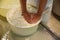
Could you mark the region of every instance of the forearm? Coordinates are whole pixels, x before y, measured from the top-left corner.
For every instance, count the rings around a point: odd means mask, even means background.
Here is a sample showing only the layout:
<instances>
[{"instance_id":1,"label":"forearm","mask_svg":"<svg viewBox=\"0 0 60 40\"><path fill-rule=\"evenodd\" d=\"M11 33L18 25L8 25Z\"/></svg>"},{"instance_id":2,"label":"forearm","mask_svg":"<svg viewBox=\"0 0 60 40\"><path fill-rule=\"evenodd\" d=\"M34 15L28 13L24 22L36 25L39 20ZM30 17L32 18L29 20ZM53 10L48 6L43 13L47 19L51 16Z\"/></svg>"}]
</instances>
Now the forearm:
<instances>
[{"instance_id":1,"label":"forearm","mask_svg":"<svg viewBox=\"0 0 60 40\"><path fill-rule=\"evenodd\" d=\"M40 14L41 15L46 5L47 1L48 0L40 0L39 7L38 14Z\"/></svg>"},{"instance_id":2,"label":"forearm","mask_svg":"<svg viewBox=\"0 0 60 40\"><path fill-rule=\"evenodd\" d=\"M20 4L21 4L22 11L26 12L26 0L20 0Z\"/></svg>"}]
</instances>

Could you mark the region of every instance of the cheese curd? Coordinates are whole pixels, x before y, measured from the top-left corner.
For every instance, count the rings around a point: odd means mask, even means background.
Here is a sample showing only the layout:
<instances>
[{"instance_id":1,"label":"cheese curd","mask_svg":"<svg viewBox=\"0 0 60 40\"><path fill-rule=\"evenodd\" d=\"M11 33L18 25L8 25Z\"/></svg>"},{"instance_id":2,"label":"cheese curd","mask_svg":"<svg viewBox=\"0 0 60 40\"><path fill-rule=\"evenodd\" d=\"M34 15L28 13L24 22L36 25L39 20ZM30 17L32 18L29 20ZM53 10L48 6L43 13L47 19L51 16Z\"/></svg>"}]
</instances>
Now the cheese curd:
<instances>
[{"instance_id":1,"label":"cheese curd","mask_svg":"<svg viewBox=\"0 0 60 40\"><path fill-rule=\"evenodd\" d=\"M41 20L41 18L37 23L33 24L30 24L26 21L22 15L22 10L21 12L20 8L13 8L12 10L7 13L7 19L10 24L16 27L23 28L27 28L35 26L39 24Z\"/></svg>"}]
</instances>

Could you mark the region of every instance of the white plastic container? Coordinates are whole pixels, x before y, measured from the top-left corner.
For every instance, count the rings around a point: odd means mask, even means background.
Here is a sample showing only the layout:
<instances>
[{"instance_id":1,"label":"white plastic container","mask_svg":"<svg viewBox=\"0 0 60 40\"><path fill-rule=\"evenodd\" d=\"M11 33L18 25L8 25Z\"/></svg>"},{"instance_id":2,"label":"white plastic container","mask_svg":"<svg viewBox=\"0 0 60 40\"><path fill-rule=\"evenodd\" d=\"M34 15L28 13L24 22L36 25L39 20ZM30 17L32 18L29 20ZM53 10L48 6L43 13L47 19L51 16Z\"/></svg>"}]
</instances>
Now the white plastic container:
<instances>
[{"instance_id":1,"label":"white plastic container","mask_svg":"<svg viewBox=\"0 0 60 40\"><path fill-rule=\"evenodd\" d=\"M39 24L41 20L40 19L37 23L33 24L29 24L24 18L21 14L22 14L21 10L19 8L18 6L18 8L14 8L10 11L8 12L7 17L8 22L13 26L9 27L11 28L12 32L18 35L25 36L30 35L36 32L38 28L38 24Z\"/></svg>"}]
</instances>

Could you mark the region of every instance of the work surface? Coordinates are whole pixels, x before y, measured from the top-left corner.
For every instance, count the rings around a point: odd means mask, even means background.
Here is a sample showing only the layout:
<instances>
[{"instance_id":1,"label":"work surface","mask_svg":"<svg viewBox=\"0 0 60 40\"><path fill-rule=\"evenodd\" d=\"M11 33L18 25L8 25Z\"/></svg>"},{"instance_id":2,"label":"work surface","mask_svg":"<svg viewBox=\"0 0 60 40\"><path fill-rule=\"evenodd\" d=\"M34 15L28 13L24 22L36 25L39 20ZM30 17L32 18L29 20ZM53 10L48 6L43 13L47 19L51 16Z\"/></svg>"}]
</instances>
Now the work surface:
<instances>
[{"instance_id":1,"label":"work surface","mask_svg":"<svg viewBox=\"0 0 60 40\"><path fill-rule=\"evenodd\" d=\"M60 21L59 21L52 15L48 23L48 27L58 36L60 37Z\"/></svg>"},{"instance_id":2,"label":"work surface","mask_svg":"<svg viewBox=\"0 0 60 40\"><path fill-rule=\"evenodd\" d=\"M27 38L20 38L18 39L25 40L55 40L44 28L40 28L35 34ZM53 16L52 15L48 23L48 27L51 28L49 29L59 36L60 34L60 30L59 32L60 28L60 22ZM11 34L9 32L8 34L11 39ZM19 37L17 36L14 38L17 39ZM40 24L40 26L41 26L41 25Z\"/></svg>"}]
</instances>

